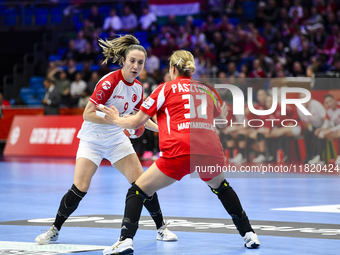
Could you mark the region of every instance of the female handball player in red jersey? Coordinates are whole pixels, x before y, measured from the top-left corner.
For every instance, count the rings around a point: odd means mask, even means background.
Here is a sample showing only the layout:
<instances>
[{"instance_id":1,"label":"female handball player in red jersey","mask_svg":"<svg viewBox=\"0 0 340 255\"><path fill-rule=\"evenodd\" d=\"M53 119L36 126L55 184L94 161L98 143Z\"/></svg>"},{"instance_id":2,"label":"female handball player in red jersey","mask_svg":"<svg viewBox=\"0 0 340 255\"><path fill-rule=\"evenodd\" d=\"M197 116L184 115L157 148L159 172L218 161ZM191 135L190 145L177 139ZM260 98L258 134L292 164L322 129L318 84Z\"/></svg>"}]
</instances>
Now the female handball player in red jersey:
<instances>
[{"instance_id":1,"label":"female handball player in red jersey","mask_svg":"<svg viewBox=\"0 0 340 255\"><path fill-rule=\"evenodd\" d=\"M108 107L97 107L97 110L104 111L107 122L125 128L137 128L145 124L151 116L157 113L159 132L160 157L137 180L127 193L125 211L119 240L111 247L103 251L103 255L116 254L125 254L133 252L133 239L137 230L143 204L152 199L156 191L172 184L186 175L194 171L199 166L203 167L214 166L224 167L224 159L222 146L213 124L214 118L225 118L227 113L225 104L220 108L214 104L215 100L208 87L192 80L190 76L195 72L194 58L190 52L183 50L173 52L170 59L169 70L171 81L160 85L146 100L142 105L139 112L134 116L129 118L119 118L119 112L114 106ZM260 244L256 235L243 209L236 193L225 179L223 171L213 173L198 171L201 179L206 182L221 201L224 207L231 216L234 223L239 232L244 239L246 248L257 248Z\"/></svg>"},{"instance_id":2,"label":"female handball player in red jersey","mask_svg":"<svg viewBox=\"0 0 340 255\"><path fill-rule=\"evenodd\" d=\"M134 111L138 110L143 101L143 89L141 83L136 79L144 67L147 56L146 50L140 45L138 40L131 35L126 35L121 37L104 41L100 39L99 42L105 57L104 63L107 63L110 58L113 58L113 62L118 62L123 67L116 71L108 73L98 82L90 99L83 113L84 121L78 135L80 139L79 147L77 153L73 185L64 196L61 201L55 220L51 228L44 233L38 236L35 241L40 244L47 244L58 239L59 232L62 225L67 219L76 209L82 199L86 194L90 186L91 180L103 158L108 159L114 167L118 169L132 185L142 175L143 169L130 141L128 137L123 134L123 129L115 125L108 125L109 123L101 117L96 115L96 106L100 104L109 106L114 105L118 110L120 115L127 115ZM163 219L157 196L156 194L152 199L144 203L155 223L157 228L157 239L165 241L177 241L177 236L168 230L165 225ZM153 131L158 131L157 125L150 120L146 122L146 127Z\"/></svg>"}]
</instances>

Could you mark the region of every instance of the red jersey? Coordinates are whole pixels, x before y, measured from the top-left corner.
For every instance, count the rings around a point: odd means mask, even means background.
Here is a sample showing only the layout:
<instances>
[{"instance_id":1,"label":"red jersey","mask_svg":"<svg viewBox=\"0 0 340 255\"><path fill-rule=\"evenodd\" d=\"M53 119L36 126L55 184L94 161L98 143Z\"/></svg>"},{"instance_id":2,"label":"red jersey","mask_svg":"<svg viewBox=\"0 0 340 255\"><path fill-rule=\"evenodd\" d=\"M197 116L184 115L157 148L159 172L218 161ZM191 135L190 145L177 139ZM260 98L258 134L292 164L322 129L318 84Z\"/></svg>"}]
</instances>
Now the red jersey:
<instances>
[{"instance_id":1,"label":"red jersey","mask_svg":"<svg viewBox=\"0 0 340 255\"><path fill-rule=\"evenodd\" d=\"M214 105L214 100L209 94L209 88L196 82L188 77L179 77L174 80L163 84L156 88L154 92L147 98L140 108L144 112L150 116L152 116L157 113L157 120L159 128L159 144L161 152L160 155L165 158L170 158L178 156L193 154L204 155L223 156L221 143L214 126L214 118L221 114L221 110Z\"/></svg>"}]
</instances>

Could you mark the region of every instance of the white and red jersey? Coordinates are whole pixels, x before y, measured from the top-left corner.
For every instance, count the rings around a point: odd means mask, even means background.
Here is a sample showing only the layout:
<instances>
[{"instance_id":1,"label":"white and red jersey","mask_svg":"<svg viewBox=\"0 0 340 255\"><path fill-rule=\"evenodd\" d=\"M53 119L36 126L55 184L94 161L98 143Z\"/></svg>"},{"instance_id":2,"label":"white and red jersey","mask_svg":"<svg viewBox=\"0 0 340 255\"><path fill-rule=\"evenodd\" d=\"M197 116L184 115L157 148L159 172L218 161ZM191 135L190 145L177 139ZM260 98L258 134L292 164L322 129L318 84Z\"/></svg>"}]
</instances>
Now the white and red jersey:
<instances>
[{"instance_id":1,"label":"white and red jersey","mask_svg":"<svg viewBox=\"0 0 340 255\"><path fill-rule=\"evenodd\" d=\"M207 86L201 85L187 77L179 77L174 80L163 84L156 88L154 92L145 100L140 109L151 117L157 113L157 119L159 130L159 144L161 152L161 156L165 158L170 158L178 156L193 154L204 155L223 156L221 143L214 126L214 118L221 114L221 110L215 106L213 98L209 94L211 92Z\"/></svg>"},{"instance_id":2,"label":"white and red jersey","mask_svg":"<svg viewBox=\"0 0 340 255\"><path fill-rule=\"evenodd\" d=\"M322 126L325 118L326 116L326 111L324 107L319 101L312 99L311 99L308 105L307 110L313 115L305 115L299 108L298 110L298 114L300 118L300 120L306 123L307 125L310 124L315 128L318 128Z\"/></svg>"},{"instance_id":3,"label":"white and red jersey","mask_svg":"<svg viewBox=\"0 0 340 255\"><path fill-rule=\"evenodd\" d=\"M335 109L329 108L326 111L326 119L330 122L330 126L333 127L339 125L340 125L340 104L338 101L337 106Z\"/></svg>"},{"instance_id":4,"label":"white and red jersey","mask_svg":"<svg viewBox=\"0 0 340 255\"><path fill-rule=\"evenodd\" d=\"M120 69L106 75L98 82L90 99L90 101L96 105L102 104L108 107L112 105L116 107L121 115L128 115L134 110L138 110L143 101L143 88L141 83L136 79L131 84L124 79ZM105 125L93 123L88 121L84 121L81 129L78 134L78 138L87 141L107 141L113 144L121 143L120 142L127 137L122 132L123 129L115 125ZM112 141L114 136L114 143Z\"/></svg>"}]
</instances>

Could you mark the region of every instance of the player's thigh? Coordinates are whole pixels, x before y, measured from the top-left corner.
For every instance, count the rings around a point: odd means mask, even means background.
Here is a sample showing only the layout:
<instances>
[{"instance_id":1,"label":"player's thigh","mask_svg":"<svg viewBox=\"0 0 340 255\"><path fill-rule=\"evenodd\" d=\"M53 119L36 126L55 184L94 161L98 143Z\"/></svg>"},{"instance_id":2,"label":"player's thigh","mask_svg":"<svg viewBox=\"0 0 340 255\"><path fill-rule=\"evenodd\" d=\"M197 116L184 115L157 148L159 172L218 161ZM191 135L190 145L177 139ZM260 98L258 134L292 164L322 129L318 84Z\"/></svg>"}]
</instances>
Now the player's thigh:
<instances>
[{"instance_id":1,"label":"player's thigh","mask_svg":"<svg viewBox=\"0 0 340 255\"><path fill-rule=\"evenodd\" d=\"M97 169L97 165L89 159L80 157L81 158L77 158L75 167L74 178L74 184L79 190L83 192L87 192L89 188L92 178L95 173Z\"/></svg>"},{"instance_id":2,"label":"player's thigh","mask_svg":"<svg viewBox=\"0 0 340 255\"><path fill-rule=\"evenodd\" d=\"M113 166L117 168L127 179L130 183L132 183L136 181L143 173L143 169L139 160L135 152L126 156L122 158L113 164Z\"/></svg>"},{"instance_id":3,"label":"player's thigh","mask_svg":"<svg viewBox=\"0 0 340 255\"><path fill-rule=\"evenodd\" d=\"M154 163L136 180L136 185L141 189L149 196L153 195L156 191L168 186L176 182L176 180L170 177L165 174L159 169L155 163Z\"/></svg>"}]
</instances>

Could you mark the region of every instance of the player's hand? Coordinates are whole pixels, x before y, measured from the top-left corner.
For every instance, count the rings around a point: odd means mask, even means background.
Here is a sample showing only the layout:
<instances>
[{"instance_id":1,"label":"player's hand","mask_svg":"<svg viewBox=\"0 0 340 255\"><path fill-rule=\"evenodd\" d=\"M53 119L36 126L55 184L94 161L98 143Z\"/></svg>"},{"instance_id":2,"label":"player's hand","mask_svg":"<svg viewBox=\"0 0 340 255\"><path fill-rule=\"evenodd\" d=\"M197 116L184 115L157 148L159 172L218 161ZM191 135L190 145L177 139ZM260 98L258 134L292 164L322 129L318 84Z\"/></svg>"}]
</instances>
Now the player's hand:
<instances>
[{"instance_id":1,"label":"player's hand","mask_svg":"<svg viewBox=\"0 0 340 255\"><path fill-rule=\"evenodd\" d=\"M221 111L221 116L223 119L227 119L226 118L228 114L228 111L227 106L225 102L222 103L224 104L220 107Z\"/></svg>"},{"instance_id":2,"label":"player's hand","mask_svg":"<svg viewBox=\"0 0 340 255\"><path fill-rule=\"evenodd\" d=\"M105 117L104 115L105 120L112 124L116 124L117 121L119 117L119 111L112 105L110 105L110 108L103 105L97 105L96 107L100 109L101 111L105 113Z\"/></svg>"}]
</instances>

